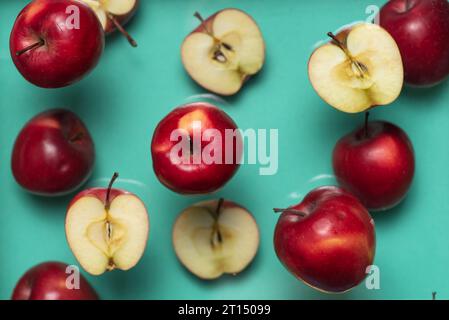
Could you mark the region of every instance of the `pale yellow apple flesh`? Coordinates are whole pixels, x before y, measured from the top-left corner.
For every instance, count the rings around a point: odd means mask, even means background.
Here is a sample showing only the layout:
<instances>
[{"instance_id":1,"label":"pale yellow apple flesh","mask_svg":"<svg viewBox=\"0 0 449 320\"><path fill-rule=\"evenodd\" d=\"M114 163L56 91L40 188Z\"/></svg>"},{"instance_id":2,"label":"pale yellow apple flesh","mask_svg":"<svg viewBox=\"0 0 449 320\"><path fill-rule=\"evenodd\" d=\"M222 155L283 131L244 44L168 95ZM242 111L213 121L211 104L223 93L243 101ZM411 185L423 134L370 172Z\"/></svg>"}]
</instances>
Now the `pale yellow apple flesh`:
<instances>
[{"instance_id":1,"label":"pale yellow apple flesh","mask_svg":"<svg viewBox=\"0 0 449 320\"><path fill-rule=\"evenodd\" d=\"M66 221L66 234L69 245L78 261L87 272L93 275L99 275L107 271L115 269L127 270L135 266L143 255L147 241L149 229L148 215L145 206L138 197L127 194L117 196L111 203L109 210L105 209L103 202L93 196L83 197L75 202L68 210Z\"/></svg>"},{"instance_id":2,"label":"pale yellow apple flesh","mask_svg":"<svg viewBox=\"0 0 449 320\"><path fill-rule=\"evenodd\" d=\"M115 16L120 16L125 15L132 11L136 4L136 0L79 0L89 5L93 9L97 16L104 29L106 29L108 24L108 14L111 14Z\"/></svg>"},{"instance_id":3,"label":"pale yellow apple flesh","mask_svg":"<svg viewBox=\"0 0 449 320\"><path fill-rule=\"evenodd\" d=\"M210 201L197 204L187 209L179 216L174 225L173 232L173 243L176 254L180 261L190 272L203 279L215 279L225 274L237 274L246 268L254 258L257 252L259 244L259 232L258 227L252 215L245 209L238 206L229 206L225 205L216 215L218 201Z\"/></svg>"},{"instance_id":4,"label":"pale yellow apple flesh","mask_svg":"<svg viewBox=\"0 0 449 320\"><path fill-rule=\"evenodd\" d=\"M259 28L253 19L242 11L234 9L226 9L218 13L206 24L201 29L190 34L183 43L181 51L183 64L191 77L199 84L210 91L223 95L232 95L239 91L247 77L255 74L262 68L265 57L265 47L263 38Z\"/></svg>"},{"instance_id":5,"label":"pale yellow apple flesh","mask_svg":"<svg viewBox=\"0 0 449 320\"><path fill-rule=\"evenodd\" d=\"M355 26L347 32L346 40L342 42L343 48L333 41L316 49L310 59L308 68L310 81L320 97L333 107L341 111L352 113L362 112L372 107L389 104L396 100L402 90L404 74L400 52L396 43L389 33L379 26L374 24L363 23Z\"/></svg>"}]
</instances>

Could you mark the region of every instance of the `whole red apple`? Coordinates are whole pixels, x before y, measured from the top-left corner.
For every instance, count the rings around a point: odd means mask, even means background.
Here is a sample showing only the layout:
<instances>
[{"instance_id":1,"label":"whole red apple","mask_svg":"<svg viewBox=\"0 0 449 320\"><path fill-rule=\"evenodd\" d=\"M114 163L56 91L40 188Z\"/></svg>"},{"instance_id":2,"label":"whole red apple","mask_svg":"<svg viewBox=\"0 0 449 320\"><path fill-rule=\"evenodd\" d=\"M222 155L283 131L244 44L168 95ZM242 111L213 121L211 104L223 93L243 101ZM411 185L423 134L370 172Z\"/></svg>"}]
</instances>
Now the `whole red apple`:
<instances>
[{"instance_id":1,"label":"whole red apple","mask_svg":"<svg viewBox=\"0 0 449 320\"><path fill-rule=\"evenodd\" d=\"M341 138L337 143L333 152L333 168L338 181L343 187L357 196L364 205L372 210L384 210L392 207L399 203L405 196L413 180L415 164L413 147L406 133L401 129L393 124L382 121L372 121Z\"/></svg>"},{"instance_id":2,"label":"whole red apple","mask_svg":"<svg viewBox=\"0 0 449 320\"><path fill-rule=\"evenodd\" d=\"M228 182L236 172L239 166L242 152L242 140L236 124L228 115L217 107L206 103L200 102L186 105L176 108L159 123L154 133L151 146L151 150L154 170L160 182L173 191L183 194L202 194L216 191Z\"/></svg>"},{"instance_id":3,"label":"whole red apple","mask_svg":"<svg viewBox=\"0 0 449 320\"><path fill-rule=\"evenodd\" d=\"M14 289L11 300L97 300L99 299L95 291L81 274L79 276L79 289L74 288L70 289L67 285L68 278L73 273L67 269L68 265L58 262L46 262L29 269L21 278Z\"/></svg>"},{"instance_id":4,"label":"whole red apple","mask_svg":"<svg viewBox=\"0 0 449 320\"><path fill-rule=\"evenodd\" d=\"M60 109L55 109L41 113L30 120L19 133L13 148L11 164L13 174L17 182L24 188L32 193L43 195L59 195L68 193L75 190L88 179L93 168L95 156L94 144L90 134L83 122L71 111Z\"/></svg>"},{"instance_id":5,"label":"whole red apple","mask_svg":"<svg viewBox=\"0 0 449 320\"><path fill-rule=\"evenodd\" d=\"M405 80L408 84L416 86L429 86L437 84L446 78L449 74L449 4L447 0L391 0L380 10L380 25L386 29L393 37L396 41L400 49L404 65L405 76Z\"/></svg>"},{"instance_id":6,"label":"whole red apple","mask_svg":"<svg viewBox=\"0 0 449 320\"><path fill-rule=\"evenodd\" d=\"M18 16L13 27L10 38L10 50L13 61L20 73L30 82L38 86L46 88L57 88L67 86L78 81L89 73L97 64L104 48L104 34L101 24L93 11L86 5L78 1L68 0L34 0L23 9Z\"/></svg>"},{"instance_id":7,"label":"whole red apple","mask_svg":"<svg viewBox=\"0 0 449 320\"><path fill-rule=\"evenodd\" d=\"M286 209L274 209L282 212L275 229L274 240L275 250L279 259L290 272L310 286L321 291L337 293L346 291L358 285L366 276L367 267L372 265L375 253L375 234L374 223L366 208L351 194L340 188L332 186L316 188L308 194L300 204Z\"/></svg>"}]
</instances>

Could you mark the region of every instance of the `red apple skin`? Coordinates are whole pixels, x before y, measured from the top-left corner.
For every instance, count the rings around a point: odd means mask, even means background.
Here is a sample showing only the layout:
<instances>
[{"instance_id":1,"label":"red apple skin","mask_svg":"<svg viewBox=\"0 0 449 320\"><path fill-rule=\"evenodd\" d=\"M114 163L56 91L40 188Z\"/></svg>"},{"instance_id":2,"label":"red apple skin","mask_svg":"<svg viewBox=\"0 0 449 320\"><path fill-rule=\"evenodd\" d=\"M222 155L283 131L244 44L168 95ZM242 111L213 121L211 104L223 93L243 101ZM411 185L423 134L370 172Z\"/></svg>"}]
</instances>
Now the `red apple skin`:
<instances>
[{"instance_id":1,"label":"red apple skin","mask_svg":"<svg viewBox=\"0 0 449 320\"><path fill-rule=\"evenodd\" d=\"M11 162L12 173L18 184L31 193L42 195L51 196L66 194L72 192L84 183L90 176L95 160L95 153L94 144L88 130L81 120L71 111L60 109L54 109L42 113L31 119L20 132L14 144Z\"/></svg>"},{"instance_id":2,"label":"red apple skin","mask_svg":"<svg viewBox=\"0 0 449 320\"><path fill-rule=\"evenodd\" d=\"M68 265L58 262L47 262L38 265L27 271L18 282L12 294L12 300L98 300L99 298L97 294L84 277L80 273L80 288L71 290L66 287L66 279L71 274L66 274L66 269Z\"/></svg>"},{"instance_id":3,"label":"red apple skin","mask_svg":"<svg viewBox=\"0 0 449 320\"><path fill-rule=\"evenodd\" d=\"M67 86L80 80L96 67L104 48L104 32L100 23L94 12L86 5L78 1L68 0L35 0L25 7L18 16L13 27L10 38L10 51L14 64L25 79L39 87L48 88L58 88ZM80 29L69 28L65 22L71 14L65 11L72 5L79 7ZM19 55L15 53L41 40L45 41L44 45Z\"/></svg>"},{"instance_id":4,"label":"red apple skin","mask_svg":"<svg viewBox=\"0 0 449 320\"><path fill-rule=\"evenodd\" d=\"M217 107L207 103L200 102L190 104L176 108L163 119L158 125L154 133L151 145L151 149L154 171L160 182L173 191L182 194L202 194L214 192L224 186L234 175L239 168L240 158L236 156L242 154L242 139L240 133L233 139L233 152L234 158L232 164L225 164L225 152L226 148L225 137L225 129L237 130L237 126L233 120L224 112ZM222 163L204 164L185 163L177 164L171 161L170 154L172 147L178 143L178 141L170 141L170 135L176 129L183 129L189 131L191 139L193 135L191 127L192 121L201 121L202 125L201 133L208 129L216 129L221 133L222 139ZM210 142L202 142L202 150ZM189 121L181 120L188 118Z\"/></svg>"},{"instance_id":5,"label":"red apple skin","mask_svg":"<svg viewBox=\"0 0 449 320\"><path fill-rule=\"evenodd\" d=\"M366 270L368 266L372 265L375 253L375 234L374 223L368 211L353 195L338 187L327 186L315 189L306 196L301 203L290 208L302 212L304 216L294 212L286 211L282 213L276 226L274 237L274 243L276 254L285 267L293 274L308 285L318 290L331 293L339 293L347 291L362 282L366 275Z\"/></svg>"},{"instance_id":6,"label":"red apple skin","mask_svg":"<svg viewBox=\"0 0 449 320\"><path fill-rule=\"evenodd\" d=\"M401 52L404 65L405 77L405 82L413 86L430 86L438 84L449 75L449 4L447 0L392 0L387 2L380 12L380 25L388 31L396 41Z\"/></svg>"},{"instance_id":7,"label":"red apple skin","mask_svg":"<svg viewBox=\"0 0 449 320\"><path fill-rule=\"evenodd\" d=\"M68 207L69 209L76 202L82 198L90 196L93 197L97 198L106 205L106 200L108 188L97 187L95 188L90 188L80 192L73 198ZM121 195L131 195L133 194L129 192L121 189L111 188L110 193L109 200L111 204L115 198Z\"/></svg>"},{"instance_id":8,"label":"red apple skin","mask_svg":"<svg viewBox=\"0 0 449 320\"><path fill-rule=\"evenodd\" d=\"M333 152L333 168L338 181L345 189L357 196L364 205L371 210L386 210L396 205L404 198L412 183L415 167L414 152L412 144L407 135L402 129L390 123L382 121L368 122L366 133L364 126L346 135L337 142Z\"/></svg>"},{"instance_id":9,"label":"red apple skin","mask_svg":"<svg viewBox=\"0 0 449 320\"><path fill-rule=\"evenodd\" d=\"M128 13L124 15L116 15L114 16L118 22L121 26L124 26L133 18L137 11L140 4L140 0L136 0L136 2L134 8ZM110 19L106 20L108 21L104 31L105 31L106 35L109 35L117 31L117 29L114 24Z\"/></svg>"}]
</instances>

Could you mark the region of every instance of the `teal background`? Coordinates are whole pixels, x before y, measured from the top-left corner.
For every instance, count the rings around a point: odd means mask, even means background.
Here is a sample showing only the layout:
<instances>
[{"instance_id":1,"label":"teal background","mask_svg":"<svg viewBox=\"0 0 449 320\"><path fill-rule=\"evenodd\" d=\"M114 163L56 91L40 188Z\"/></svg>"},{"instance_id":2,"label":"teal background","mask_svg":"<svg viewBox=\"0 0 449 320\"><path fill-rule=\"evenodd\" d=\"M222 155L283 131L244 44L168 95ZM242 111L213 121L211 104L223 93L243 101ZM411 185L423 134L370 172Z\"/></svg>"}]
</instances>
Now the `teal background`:
<instances>
[{"instance_id":1,"label":"teal background","mask_svg":"<svg viewBox=\"0 0 449 320\"><path fill-rule=\"evenodd\" d=\"M448 146L449 86L448 81L432 89L419 90L406 88L399 99L390 106L373 110L371 119L384 119L396 123L408 133L415 147L417 164L415 180L406 200L393 210L373 214L377 232L377 250L375 262L381 273L381 290L368 290L362 285L344 295L326 295L310 289L294 278L282 267L273 250L272 237L277 218L270 208L296 204L312 187L332 183L331 154L335 141L362 122L364 115L348 115L333 110L316 95L307 78L307 62L315 43L344 24L366 19L365 7L373 4L382 5L385 1L366 0L274 1L227 1L143 0L139 12L128 28L140 45L135 50L120 36L110 36L100 65L89 77L71 87L55 90L40 89L27 83L16 70L9 55L9 34L16 16L28 1L0 0L0 204L0 299L8 299L17 280L29 268L42 261L55 260L77 264L65 241L64 224L66 206L74 194L59 198L43 198L30 195L19 188L10 172L10 156L14 140L23 124L37 113L53 107L66 107L76 112L87 124L96 142L97 162L88 186L104 185L114 171L119 171L122 179L116 185L138 194L149 207L151 226L149 242L144 256L138 265L129 272L116 271L99 277L86 276L103 299L419 299L430 299L432 291L436 291L438 299L449 298L449 232L449 155ZM279 128L279 172L273 176L259 176L257 165L243 165L234 179L215 195L202 197L189 197L178 195L164 188L154 176L150 156L150 142L155 125L174 107L193 100L192 95L207 93L195 84L184 71L180 57L180 45L186 35L199 24L192 14L198 10L206 17L225 7L237 7L251 14L260 26L266 40L267 58L263 71L248 83L239 94L218 104L243 128ZM175 218L183 208L202 199L220 196L229 198L249 208L257 219L261 232L260 250L253 264L237 277L227 276L212 282L201 281L187 272L178 262L171 245L171 229Z\"/></svg>"}]
</instances>

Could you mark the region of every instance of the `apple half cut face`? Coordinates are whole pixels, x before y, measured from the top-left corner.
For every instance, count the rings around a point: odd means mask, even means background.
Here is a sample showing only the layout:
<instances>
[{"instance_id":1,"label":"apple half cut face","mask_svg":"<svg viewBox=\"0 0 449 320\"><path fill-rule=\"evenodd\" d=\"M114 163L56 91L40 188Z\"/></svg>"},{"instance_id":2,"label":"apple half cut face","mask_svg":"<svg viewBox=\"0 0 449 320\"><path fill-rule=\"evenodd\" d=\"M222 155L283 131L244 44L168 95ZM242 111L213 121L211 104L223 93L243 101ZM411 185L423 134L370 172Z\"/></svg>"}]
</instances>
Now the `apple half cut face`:
<instances>
[{"instance_id":1,"label":"apple half cut face","mask_svg":"<svg viewBox=\"0 0 449 320\"><path fill-rule=\"evenodd\" d=\"M183 211L174 224L173 233L173 243L176 254L183 265L191 272L202 279L210 280L218 278L224 274L238 274L247 267L256 255L259 245L259 231L255 219L247 210L234 203L222 199L210 201L201 202L190 207Z\"/></svg>"},{"instance_id":2,"label":"apple half cut face","mask_svg":"<svg viewBox=\"0 0 449 320\"><path fill-rule=\"evenodd\" d=\"M248 14L236 9L224 9L204 21L198 13L194 14L201 20L201 25L184 40L181 51L183 64L190 76L200 85L206 89L221 95L232 95L238 92L248 77L257 73L262 68L265 57L265 44L260 30L255 21Z\"/></svg>"},{"instance_id":3,"label":"apple half cut face","mask_svg":"<svg viewBox=\"0 0 449 320\"><path fill-rule=\"evenodd\" d=\"M115 269L128 270L135 266L143 255L148 238L149 222L147 211L142 201L133 194L117 189L94 188L85 191L76 196L69 207L66 218L66 234L69 245L77 260L86 271L93 275L99 275Z\"/></svg>"},{"instance_id":4,"label":"apple half cut face","mask_svg":"<svg viewBox=\"0 0 449 320\"><path fill-rule=\"evenodd\" d=\"M308 67L309 77L312 85L320 97L333 107L343 112L352 113L362 112L375 106L386 105L397 99L403 87L404 75L402 60L397 44L387 31L376 24L362 23L354 26L350 29L343 31L336 36L331 33L327 34L332 38L332 41L316 49L310 58Z\"/></svg>"}]
</instances>

